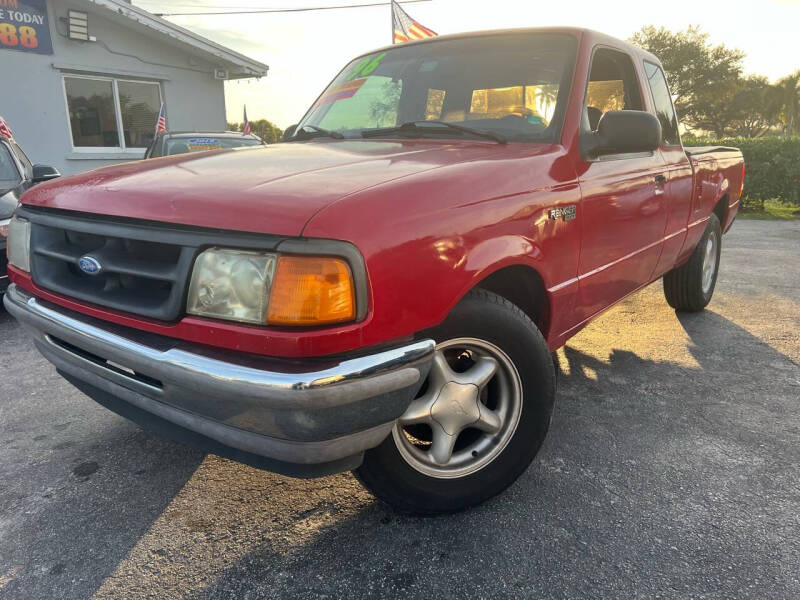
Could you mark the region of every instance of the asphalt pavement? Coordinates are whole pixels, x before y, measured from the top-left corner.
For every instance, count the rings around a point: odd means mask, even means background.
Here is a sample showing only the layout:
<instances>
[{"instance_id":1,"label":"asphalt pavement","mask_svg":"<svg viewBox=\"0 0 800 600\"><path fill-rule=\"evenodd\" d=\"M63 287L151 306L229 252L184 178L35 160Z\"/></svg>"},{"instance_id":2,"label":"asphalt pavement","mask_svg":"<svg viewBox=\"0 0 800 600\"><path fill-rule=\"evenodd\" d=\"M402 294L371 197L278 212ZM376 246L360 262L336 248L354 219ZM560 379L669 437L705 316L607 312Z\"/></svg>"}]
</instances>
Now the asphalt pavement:
<instances>
[{"instance_id":1,"label":"asphalt pavement","mask_svg":"<svg viewBox=\"0 0 800 600\"><path fill-rule=\"evenodd\" d=\"M577 335L559 353L561 370L556 412L549 437L530 469L503 495L473 510L445 517L419 518L396 515L363 490L349 473L317 480L294 480L236 464L151 435L100 407L68 385L36 351L20 327L0 309L0 599L115 598L320 598L401 597L459 598L550 597L800 598L800 222L739 221L724 238L720 278L711 304L703 314L677 315L664 302L660 281L624 301Z\"/></svg>"}]
</instances>

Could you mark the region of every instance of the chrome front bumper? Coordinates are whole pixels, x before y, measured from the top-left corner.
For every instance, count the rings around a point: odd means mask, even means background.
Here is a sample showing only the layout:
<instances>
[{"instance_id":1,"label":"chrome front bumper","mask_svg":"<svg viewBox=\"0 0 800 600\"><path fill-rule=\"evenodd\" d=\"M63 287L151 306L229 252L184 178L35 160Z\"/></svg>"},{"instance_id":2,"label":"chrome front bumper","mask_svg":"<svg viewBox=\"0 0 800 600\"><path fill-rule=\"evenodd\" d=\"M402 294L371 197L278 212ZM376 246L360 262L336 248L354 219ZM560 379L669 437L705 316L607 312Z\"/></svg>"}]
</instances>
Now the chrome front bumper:
<instances>
[{"instance_id":1,"label":"chrome front bumper","mask_svg":"<svg viewBox=\"0 0 800 600\"><path fill-rule=\"evenodd\" d=\"M37 349L71 382L100 403L148 427L154 418L162 427L150 427L163 432L165 423L212 441L211 450L253 464L241 456L263 457L276 462L257 465L287 474L316 475L357 466L363 451L381 443L418 391L429 371L435 342L426 340L356 358L300 360L277 359L217 350L119 326L58 307L32 296L12 283L3 301L8 311L32 332ZM321 469L294 469L292 465L320 465ZM228 454L218 448L234 449Z\"/></svg>"}]
</instances>

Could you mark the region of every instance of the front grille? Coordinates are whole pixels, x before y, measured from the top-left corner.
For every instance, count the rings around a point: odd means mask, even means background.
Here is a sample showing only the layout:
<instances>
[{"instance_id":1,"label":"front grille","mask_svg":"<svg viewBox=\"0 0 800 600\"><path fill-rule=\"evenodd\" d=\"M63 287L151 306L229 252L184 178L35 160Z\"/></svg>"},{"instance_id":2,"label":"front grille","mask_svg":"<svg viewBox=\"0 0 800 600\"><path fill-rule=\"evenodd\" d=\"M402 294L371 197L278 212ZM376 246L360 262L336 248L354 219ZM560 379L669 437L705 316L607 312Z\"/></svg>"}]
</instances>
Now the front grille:
<instances>
[{"instance_id":1,"label":"front grille","mask_svg":"<svg viewBox=\"0 0 800 600\"><path fill-rule=\"evenodd\" d=\"M52 210L36 210L26 207L18 210L18 215L31 220L31 276L39 287L70 297L117 310L163 321L176 321L184 315L186 291L195 257L206 247L219 246L274 250L283 238L272 236L164 225L123 219L107 220L100 217L78 215ZM102 267L98 274L89 274L79 268L79 260L87 255L95 259Z\"/></svg>"},{"instance_id":2,"label":"front grille","mask_svg":"<svg viewBox=\"0 0 800 600\"><path fill-rule=\"evenodd\" d=\"M116 309L162 320L173 320L179 317L183 306L183 295L189 269L196 249L190 247L72 230L63 226L51 226L34 223L32 227L32 272L37 285L73 297ZM103 268L98 274L88 274L79 268L79 260L84 256L92 256Z\"/></svg>"}]
</instances>

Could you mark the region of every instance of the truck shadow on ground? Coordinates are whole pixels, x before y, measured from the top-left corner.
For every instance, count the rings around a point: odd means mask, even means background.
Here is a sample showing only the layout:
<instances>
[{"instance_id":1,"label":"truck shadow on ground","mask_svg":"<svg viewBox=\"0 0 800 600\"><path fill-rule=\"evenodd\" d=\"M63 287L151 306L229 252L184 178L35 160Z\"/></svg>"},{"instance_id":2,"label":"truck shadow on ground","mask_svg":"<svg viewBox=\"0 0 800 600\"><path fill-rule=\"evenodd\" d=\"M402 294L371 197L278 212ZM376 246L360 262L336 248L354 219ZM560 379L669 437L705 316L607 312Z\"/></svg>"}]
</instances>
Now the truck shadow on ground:
<instances>
[{"instance_id":1,"label":"truck shadow on ground","mask_svg":"<svg viewBox=\"0 0 800 600\"><path fill-rule=\"evenodd\" d=\"M709 311L699 315L678 315L696 365L648 360L609 345L608 357L580 350L580 338L562 351L558 403L549 439L529 470L502 495L481 506L459 514L427 519L398 515L369 496L348 473L315 481L288 479L201 454L121 423L100 433L92 447L105 464L122 465L91 485L71 485L60 502L17 542L20 551L55 557L45 573L22 573L0 590L0 597L79 597L343 597L385 597L403 593L458 597L495 594L503 596L630 595L668 589L693 593L734 593L752 576L757 583L749 592L767 597L792 596L791 576L778 560L757 566L735 563L744 546L750 552L782 557L800 508L788 490L799 490L800 430L795 412L800 369L796 363L730 321ZM64 593L77 578L85 580L79 594ZM43 568L41 557L25 565L25 571ZM106 516L97 517L98 494L107 508ZM711 565L723 577L703 580ZM764 514L770 515L770 531L765 530ZM601 330L589 335L610 338Z\"/></svg>"},{"instance_id":2,"label":"truck shadow on ground","mask_svg":"<svg viewBox=\"0 0 800 600\"><path fill-rule=\"evenodd\" d=\"M796 406L800 369L797 364L724 317L709 311L701 315L676 315L690 339L689 349L696 366L646 360L629 351L613 350L606 360L568 345L562 355L559 405L548 442L529 470L506 493L480 507L455 515L423 519L398 515L377 502L364 502L361 508L344 507L335 486L310 509L278 518L284 522L318 521L315 532L294 546L275 543L282 533L268 527L263 530L264 541L221 572L194 597L272 597L280 594L384 597L405 592L465 598L486 593L514 596L596 594L602 590L625 595L669 589L689 592L737 590L750 578L771 594L793 584L779 563L751 571L740 566L733 577L701 581L712 564L716 573L731 568L737 550L744 544L756 553L782 554L781 533L789 539L798 521L778 498L798 485L798 474L786 474L800 460L798 422L778 424L774 416L789 414ZM772 531L765 534L763 514L774 508ZM307 483L290 481L285 493L301 493ZM341 477L341 494L351 494L352 483ZM638 573L638 578L620 578L621 571ZM790 520L781 528L779 513ZM766 364L773 375L764 378ZM699 546L686 540L706 540Z\"/></svg>"}]
</instances>

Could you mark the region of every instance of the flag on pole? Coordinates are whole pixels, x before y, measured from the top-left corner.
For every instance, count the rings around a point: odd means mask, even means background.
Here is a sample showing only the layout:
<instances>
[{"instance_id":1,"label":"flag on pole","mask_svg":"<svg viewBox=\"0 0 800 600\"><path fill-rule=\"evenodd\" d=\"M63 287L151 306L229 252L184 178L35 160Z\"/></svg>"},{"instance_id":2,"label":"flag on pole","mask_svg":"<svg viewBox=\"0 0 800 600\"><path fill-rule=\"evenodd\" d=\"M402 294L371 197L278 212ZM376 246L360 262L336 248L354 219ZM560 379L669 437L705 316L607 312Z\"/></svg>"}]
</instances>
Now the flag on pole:
<instances>
[{"instance_id":1,"label":"flag on pole","mask_svg":"<svg viewBox=\"0 0 800 600\"><path fill-rule=\"evenodd\" d=\"M392 14L393 36L393 44L437 36L437 33L423 26L414 20L393 0L391 1Z\"/></svg>"},{"instance_id":2,"label":"flag on pole","mask_svg":"<svg viewBox=\"0 0 800 600\"><path fill-rule=\"evenodd\" d=\"M247 117L246 109L246 105L244 105L244 111L243 118L242 131L243 135L249 135L251 132L251 127Z\"/></svg>"},{"instance_id":3,"label":"flag on pole","mask_svg":"<svg viewBox=\"0 0 800 600\"><path fill-rule=\"evenodd\" d=\"M167 132L166 123L165 106L163 102L162 102L159 113L156 126L155 135Z\"/></svg>"},{"instance_id":4,"label":"flag on pole","mask_svg":"<svg viewBox=\"0 0 800 600\"><path fill-rule=\"evenodd\" d=\"M5 120L1 115L0 117L0 134L10 139L13 139L13 134L9 126Z\"/></svg>"}]
</instances>

